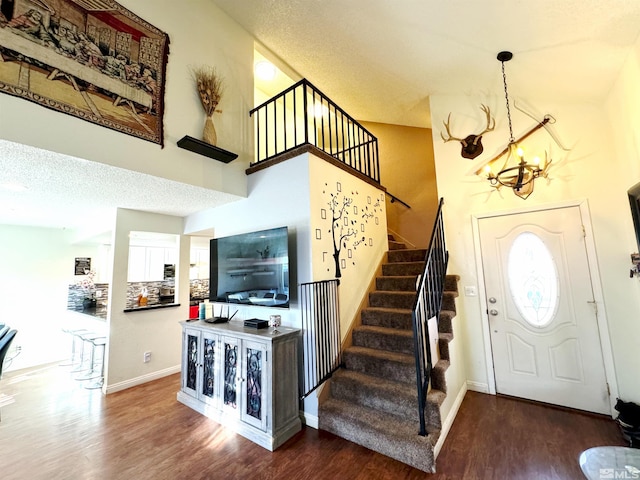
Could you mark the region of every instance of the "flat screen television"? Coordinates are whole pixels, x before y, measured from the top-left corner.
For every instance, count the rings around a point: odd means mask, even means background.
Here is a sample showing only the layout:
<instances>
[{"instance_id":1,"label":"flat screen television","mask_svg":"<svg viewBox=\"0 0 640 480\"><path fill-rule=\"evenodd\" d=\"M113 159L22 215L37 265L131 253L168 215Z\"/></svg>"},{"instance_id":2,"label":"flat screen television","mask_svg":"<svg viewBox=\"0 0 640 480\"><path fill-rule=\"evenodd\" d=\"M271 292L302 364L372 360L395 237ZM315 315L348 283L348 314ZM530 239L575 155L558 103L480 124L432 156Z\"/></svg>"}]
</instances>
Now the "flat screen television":
<instances>
[{"instance_id":1,"label":"flat screen television","mask_svg":"<svg viewBox=\"0 0 640 480\"><path fill-rule=\"evenodd\" d=\"M287 226L235 235L210 240L210 301L237 304L285 308L289 308L289 270L288 230Z\"/></svg>"},{"instance_id":2,"label":"flat screen television","mask_svg":"<svg viewBox=\"0 0 640 480\"><path fill-rule=\"evenodd\" d=\"M637 245L640 252L640 182L630 188L628 191L628 196L630 204L631 212L636 238Z\"/></svg>"}]
</instances>

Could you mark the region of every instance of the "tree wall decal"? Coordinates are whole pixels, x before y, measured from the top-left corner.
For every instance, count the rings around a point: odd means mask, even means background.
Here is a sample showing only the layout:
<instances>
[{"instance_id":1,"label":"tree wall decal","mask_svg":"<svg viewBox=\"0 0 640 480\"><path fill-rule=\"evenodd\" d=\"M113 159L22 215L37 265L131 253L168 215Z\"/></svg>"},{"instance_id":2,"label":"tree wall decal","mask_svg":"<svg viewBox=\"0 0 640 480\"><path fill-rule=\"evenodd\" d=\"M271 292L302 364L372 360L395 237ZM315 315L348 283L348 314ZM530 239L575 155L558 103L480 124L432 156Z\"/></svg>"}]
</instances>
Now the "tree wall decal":
<instances>
[{"instance_id":1,"label":"tree wall decal","mask_svg":"<svg viewBox=\"0 0 640 480\"><path fill-rule=\"evenodd\" d=\"M348 207L350 207L354 199L344 196L341 203L337 194L331 193L331 199L329 203L329 208L332 213L332 219L330 232L332 236L334 251L333 256L335 264L335 277L338 278L342 277L340 266L340 255L342 248L347 246L347 239L357 234L357 230L352 226L357 222L349 219Z\"/></svg>"}]
</instances>

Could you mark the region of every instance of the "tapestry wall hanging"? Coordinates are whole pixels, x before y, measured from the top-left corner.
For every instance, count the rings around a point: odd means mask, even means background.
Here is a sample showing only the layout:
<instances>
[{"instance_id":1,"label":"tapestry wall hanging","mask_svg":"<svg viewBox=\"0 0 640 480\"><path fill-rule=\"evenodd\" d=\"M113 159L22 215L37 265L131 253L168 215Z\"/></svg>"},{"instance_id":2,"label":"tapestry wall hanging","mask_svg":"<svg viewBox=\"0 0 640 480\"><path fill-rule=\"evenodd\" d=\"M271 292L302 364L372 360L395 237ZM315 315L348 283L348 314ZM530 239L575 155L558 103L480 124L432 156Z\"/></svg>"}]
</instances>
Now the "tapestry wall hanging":
<instances>
[{"instance_id":1,"label":"tapestry wall hanging","mask_svg":"<svg viewBox=\"0 0 640 480\"><path fill-rule=\"evenodd\" d=\"M112 0L0 0L0 91L35 102L41 105L132 136L163 145L163 104L165 77L169 40L167 35Z\"/></svg>"}]
</instances>

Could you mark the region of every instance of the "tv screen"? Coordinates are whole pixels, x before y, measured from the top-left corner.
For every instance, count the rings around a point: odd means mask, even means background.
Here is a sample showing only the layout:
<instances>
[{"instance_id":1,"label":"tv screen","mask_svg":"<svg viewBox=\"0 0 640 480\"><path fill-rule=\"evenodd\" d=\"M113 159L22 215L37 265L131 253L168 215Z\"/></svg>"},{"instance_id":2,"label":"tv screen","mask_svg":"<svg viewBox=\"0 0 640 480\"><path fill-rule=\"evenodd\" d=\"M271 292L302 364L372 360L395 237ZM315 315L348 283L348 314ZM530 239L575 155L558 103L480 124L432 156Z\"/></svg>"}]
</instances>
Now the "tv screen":
<instances>
[{"instance_id":1,"label":"tv screen","mask_svg":"<svg viewBox=\"0 0 640 480\"><path fill-rule=\"evenodd\" d=\"M284 308L289 308L289 275L288 230L286 226L220 238L210 240L210 301Z\"/></svg>"}]
</instances>

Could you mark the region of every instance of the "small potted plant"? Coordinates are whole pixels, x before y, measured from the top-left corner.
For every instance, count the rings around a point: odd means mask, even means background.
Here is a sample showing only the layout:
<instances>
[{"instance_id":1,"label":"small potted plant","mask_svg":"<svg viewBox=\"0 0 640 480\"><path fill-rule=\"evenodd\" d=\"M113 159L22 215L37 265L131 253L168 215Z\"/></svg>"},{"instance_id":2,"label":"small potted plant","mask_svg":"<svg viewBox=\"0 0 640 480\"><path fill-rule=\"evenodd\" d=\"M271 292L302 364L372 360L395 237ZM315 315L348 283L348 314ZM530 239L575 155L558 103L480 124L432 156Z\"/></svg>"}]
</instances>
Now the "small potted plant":
<instances>
[{"instance_id":1,"label":"small potted plant","mask_svg":"<svg viewBox=\"0 0 640 480\"><path fill-rule=\"evenodd\" d=\"M90 271L86 270L85 273L85 277L78 281L76 285L82 293L83 297L82 303L83 311L91 308L95 308L97 303L96 297L95 278L96 273L94 271Z\"/></svg>"}]
</instances>

